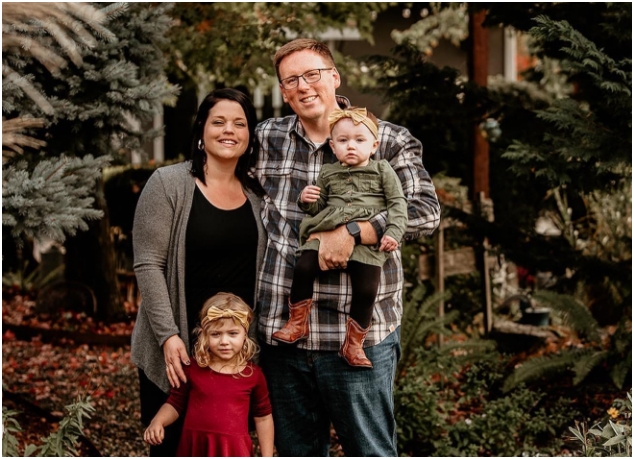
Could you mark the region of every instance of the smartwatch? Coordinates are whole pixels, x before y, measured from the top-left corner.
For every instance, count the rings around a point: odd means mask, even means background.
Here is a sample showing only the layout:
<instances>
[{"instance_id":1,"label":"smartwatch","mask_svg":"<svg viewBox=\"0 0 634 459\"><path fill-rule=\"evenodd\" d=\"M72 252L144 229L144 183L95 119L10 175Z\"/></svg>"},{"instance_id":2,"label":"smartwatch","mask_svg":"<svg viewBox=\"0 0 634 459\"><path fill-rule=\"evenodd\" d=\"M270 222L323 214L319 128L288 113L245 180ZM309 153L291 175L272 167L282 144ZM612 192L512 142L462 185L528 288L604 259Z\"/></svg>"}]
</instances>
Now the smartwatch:
<instances>
[{"instance_id":1,"label":"smartwatch","mask_svg":"<svg viewBox=\"0 0 634 459\"><path fill-rule=\"evenodd\" d=\"M349 233L353 237L355 241L355 245L360 245L361 243L361 229L357 222L353 221L346 224L346 228Z\"/></svg>"}]
</instances>

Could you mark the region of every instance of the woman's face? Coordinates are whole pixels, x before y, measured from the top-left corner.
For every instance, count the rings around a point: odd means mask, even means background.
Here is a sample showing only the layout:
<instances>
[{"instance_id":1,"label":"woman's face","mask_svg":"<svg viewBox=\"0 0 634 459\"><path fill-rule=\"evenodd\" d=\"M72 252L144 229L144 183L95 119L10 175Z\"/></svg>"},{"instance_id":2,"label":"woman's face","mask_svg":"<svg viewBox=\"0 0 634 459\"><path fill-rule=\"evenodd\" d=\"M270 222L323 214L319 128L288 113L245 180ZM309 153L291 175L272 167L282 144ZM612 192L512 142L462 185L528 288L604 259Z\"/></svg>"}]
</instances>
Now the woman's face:
<instances>
[{"instance_id":1,"label":"woman's face","mask_svg":"<svg viewBox=\"0 0 634 459\"><path fill-rule=\"evenodd\" d=\"M244 111L239 103L231 100L219 100L210 110L204 127L203 136L204 148L207 155L216 160L237 160L241 155L245 153L249 143L249 132L247 120Z\"/></svg>"}]
</instances>

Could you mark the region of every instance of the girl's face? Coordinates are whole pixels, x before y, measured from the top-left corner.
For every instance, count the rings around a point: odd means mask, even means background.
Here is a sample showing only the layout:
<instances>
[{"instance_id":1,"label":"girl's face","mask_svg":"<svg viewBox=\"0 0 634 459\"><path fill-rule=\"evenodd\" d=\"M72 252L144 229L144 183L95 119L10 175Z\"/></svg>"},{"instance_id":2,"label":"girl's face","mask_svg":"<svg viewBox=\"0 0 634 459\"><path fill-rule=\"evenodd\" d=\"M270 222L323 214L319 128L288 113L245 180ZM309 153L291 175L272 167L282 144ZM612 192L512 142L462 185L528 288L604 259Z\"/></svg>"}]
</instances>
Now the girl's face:
<instances>
[{"instance_id":1,"label":"girl's face","mask_svg":"<svg viewBox=\"0 0 634 459\"><path fill-rule=\"evenodd\" d=\"M203 136L204 146L207 155L216 160L227 160L236 161L247 150L249 139L249 131L246 116L242 107L239 103L231 100L219 100L210 110L204 128Z\"/></svg>"},{"instance_id":2,"label":"girl's face","mask_svg":"<svg viewBox=\"0 0 634 459\"><path fill-rule=\"evenodd\" d=\"M233 319L229 318L218 319L218 324L208 332L209 349L211 353L215 358L224 363L231 363L238 356L242 349L246 338L246 330L240 325L235 323Z\"/></svg>"},{"instance_id":3,"label":"girl's face","mask_svg":"<svg viewBox=\"0 0 634 459\"><path fill-rule=\"evenodd\" d=\"M365 166L369 163L369 159L376 150L378 146L378 141L367 127L361 123L355 125L351 118L343 118L336 123L332 130L330 144L337 158L342 164L350 166Z\"/></svg>"}]
</instances>

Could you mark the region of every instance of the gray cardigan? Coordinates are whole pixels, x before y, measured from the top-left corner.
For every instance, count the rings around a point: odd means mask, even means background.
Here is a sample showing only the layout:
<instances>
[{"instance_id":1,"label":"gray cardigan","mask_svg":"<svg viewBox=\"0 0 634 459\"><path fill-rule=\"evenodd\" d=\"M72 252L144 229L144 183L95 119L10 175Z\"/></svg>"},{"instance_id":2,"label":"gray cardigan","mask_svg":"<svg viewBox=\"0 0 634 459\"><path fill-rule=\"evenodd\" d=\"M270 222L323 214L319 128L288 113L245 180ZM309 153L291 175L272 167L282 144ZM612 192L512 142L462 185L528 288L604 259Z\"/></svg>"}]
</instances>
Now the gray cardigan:
<instances>
[{"instance_id":1,"label":"gray cardigan","mask_svg":"<svg viewBox=\"0 0 634 459\"><path fill-rule=\"evenodd\" d=\"M190 355L185 294L185 241L187 224L195 190L195 179L190 173L191 161L181 163L156 169L143 189L136 208L133 231L134 268L141 297L141 303L132 335L131 356L133 363L143 370L149 379L167 393L170 387L166 372L162 345L171 336L177 334L182 338ZM260 218L261 198L245 190L252 207L258 229L257 269L261 266L266 242L266 234Z\"/></svg>"}]
</instances>

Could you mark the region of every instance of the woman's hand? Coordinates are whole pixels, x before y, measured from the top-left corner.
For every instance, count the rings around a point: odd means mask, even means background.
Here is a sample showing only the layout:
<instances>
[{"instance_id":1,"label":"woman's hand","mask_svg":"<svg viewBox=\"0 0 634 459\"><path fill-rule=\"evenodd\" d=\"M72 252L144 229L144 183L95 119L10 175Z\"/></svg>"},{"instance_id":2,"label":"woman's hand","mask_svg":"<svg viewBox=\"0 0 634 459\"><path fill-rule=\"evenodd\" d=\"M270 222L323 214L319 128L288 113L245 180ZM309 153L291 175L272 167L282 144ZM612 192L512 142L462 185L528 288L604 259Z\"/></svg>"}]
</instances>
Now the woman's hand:
<instances>
[{"instance_id":1,"label":"woman's hand","mask_svg":"<svg viewBox=\"0 0 634 459\"><path fill-rule=\"evenodd\" d=\"M187 382L187 380L181 364L189 365L190 361L185 345L181 338L177 335L173 335L164 342L163 349L166 366L167 375L171 386L176 388L180 387L180 381Z\"/></svg>"},{"instance_id":2,"label":"woman's hand","mask_svg":"<svg viewBox=\"0 0 634 459\"><path fill-rule=\"evenodd\" d=\"M320 195L320 188L316 186L312 185L307 185L302 191L300 197L301 202L306 203L314 203L319 199Z\"/></svg>"}]
</instances>

